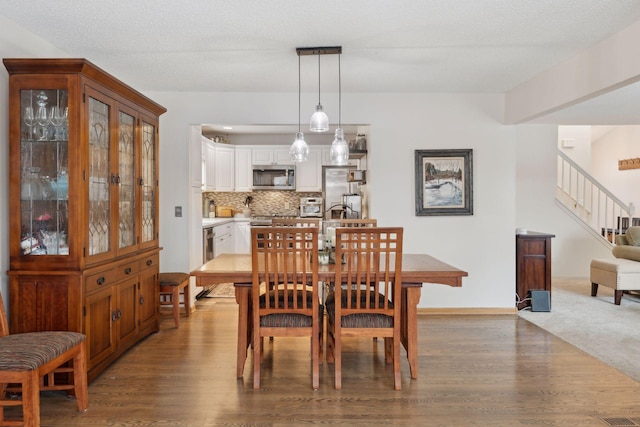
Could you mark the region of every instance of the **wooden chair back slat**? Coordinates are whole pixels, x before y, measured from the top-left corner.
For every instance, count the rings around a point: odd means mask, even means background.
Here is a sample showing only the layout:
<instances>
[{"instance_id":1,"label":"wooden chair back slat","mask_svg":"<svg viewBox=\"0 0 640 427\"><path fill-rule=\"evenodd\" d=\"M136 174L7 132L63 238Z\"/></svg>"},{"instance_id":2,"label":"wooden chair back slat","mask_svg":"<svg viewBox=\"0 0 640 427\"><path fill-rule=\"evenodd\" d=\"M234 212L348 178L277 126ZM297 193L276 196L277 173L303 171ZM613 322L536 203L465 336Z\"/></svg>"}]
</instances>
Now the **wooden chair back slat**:
<instances>
[{"instance_id":1,"label":"wooden chair back slat","mask_svg":"<svg viewBox=\"0 0 640 427\"><path fill-rule=\"evenodd\" d=\"M314 227L319 228L321 219L309 218L274 218L271 225L275 227Z\"/></svg>"},{"instance_id":2,"label":"wooden chair back slat","mask_svg":"<svg viewBox=\"0 0 640 427\"><path fill-rule=\"evenodd\" d=\"M312 262L317 260L317 239L318 229L311 227L253 227L252 232L252 259L253 281L254 285L266 287L261 293L270 292L278 290L285 295L283 299L273 298L265 298L264 310L305 311L310 312L312 308L301 295L305 295L308 290L308 286L317 281L317 262Z\"/></svg>"},{"instance_id":3,"label":"wooden chair back slat","mask_svg":"<svg viewBox=\"0 0 640 427\"><path fill-rule=\"evenodd\" d=\"M399 310L399 304L392 304L393 301L399 301L400 295L401 274L402 246L402 227L388 227L384 228L372 227L354 229L345 227L336 229L336 260L342 260L344 264L340 263L336 264L336 277L340 277L340 281L336 280L336 295L344 292L343 304L336 304L336 317L342 315L371 313L393 316L395 310Z\"/></svg>"},{"instance_id":4,"label":"wooden chair back slat","mask_svg":"<svg viewBox=\"0 0 640 427\"><path fill-rule=\"evenodd\" d=\"M377 219L340 219L335 221L339 223L338 227L347 227L351 228L360 227L377 227Z\"/></svg>"}]
</instances>

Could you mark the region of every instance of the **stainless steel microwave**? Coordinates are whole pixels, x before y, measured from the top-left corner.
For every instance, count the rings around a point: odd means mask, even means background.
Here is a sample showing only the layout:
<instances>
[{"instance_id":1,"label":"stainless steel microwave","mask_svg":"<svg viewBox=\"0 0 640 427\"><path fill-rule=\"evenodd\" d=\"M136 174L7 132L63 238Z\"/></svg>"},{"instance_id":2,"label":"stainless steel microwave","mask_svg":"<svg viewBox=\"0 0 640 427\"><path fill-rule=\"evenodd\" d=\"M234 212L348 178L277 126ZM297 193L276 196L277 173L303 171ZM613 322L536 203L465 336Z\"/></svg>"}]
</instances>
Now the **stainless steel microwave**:
<instances>
[{"instance_id":1,"label":"stainless steel microwave","mask_svg":"<svg viewBox=\"0 0 640 427\"><path fill-rule=\"evenodd\" d=\"M307 218L322 218L323 214L323 198L300 198L300 217Z\"/></svg>"},{"instance_id":2,"label":"stainless steel microwave","mask_svg":"<svg viewBox=\"0 0 640 427\"><path fill-rule=\"evenodd\" d=\"M291 165L254 165L252 172L252 190L295 190L295 166Z\"/></svg>"}]
</instances>

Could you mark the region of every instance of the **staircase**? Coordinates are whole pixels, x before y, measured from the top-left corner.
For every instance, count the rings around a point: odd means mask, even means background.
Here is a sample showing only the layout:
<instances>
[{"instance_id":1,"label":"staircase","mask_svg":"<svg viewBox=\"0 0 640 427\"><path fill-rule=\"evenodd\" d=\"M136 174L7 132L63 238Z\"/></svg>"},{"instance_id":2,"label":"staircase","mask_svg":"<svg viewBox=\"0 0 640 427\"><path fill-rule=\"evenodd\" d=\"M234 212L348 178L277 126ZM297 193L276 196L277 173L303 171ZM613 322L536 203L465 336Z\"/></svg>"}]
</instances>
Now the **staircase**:
<instances>
[{"instance_id":1,"label":"staircase","mask_svg":"<svg viewBox=\"0 0 640 427\"><path fill-rule=\"evenodd\" d=\"M633 215L634 208L632 204L627 205L614 195L585 171L565 154L558 149L557 166L557 189L556 200L559 205L603 243L610 247L614 245L616 235L625 232L620 227L621 218L630 220Z\"/></svg>"}]
</instances>

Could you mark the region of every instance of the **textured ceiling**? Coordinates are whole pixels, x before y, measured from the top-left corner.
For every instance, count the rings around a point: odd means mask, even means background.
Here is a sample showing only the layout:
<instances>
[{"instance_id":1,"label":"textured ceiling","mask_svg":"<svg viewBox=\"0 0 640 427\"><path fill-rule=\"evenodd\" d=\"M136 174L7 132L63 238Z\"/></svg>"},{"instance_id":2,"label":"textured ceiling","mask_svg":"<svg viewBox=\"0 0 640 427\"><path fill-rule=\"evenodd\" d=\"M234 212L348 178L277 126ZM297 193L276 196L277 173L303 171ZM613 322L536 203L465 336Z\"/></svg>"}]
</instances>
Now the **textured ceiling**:
<instances>
[{"instance_id":1,"label":"textured ceiling","mask_svg":"<svg viewBox=\"0 0 640 427\"><path fill-rule=\"evenodd\" d=\"M505 92L628 26L640 18L640 0L323 0L125 0L0 0L0 14L47 40L73 57L84 57L142 91L244 91L252 92L297 91L298 76L296 47L325 46L342 46L342 87L344 92ZM337 91L337 56L322 56L322 91ZM302 57L302 91L317 91L317 57Z\"/></svg>"}]
</instances>

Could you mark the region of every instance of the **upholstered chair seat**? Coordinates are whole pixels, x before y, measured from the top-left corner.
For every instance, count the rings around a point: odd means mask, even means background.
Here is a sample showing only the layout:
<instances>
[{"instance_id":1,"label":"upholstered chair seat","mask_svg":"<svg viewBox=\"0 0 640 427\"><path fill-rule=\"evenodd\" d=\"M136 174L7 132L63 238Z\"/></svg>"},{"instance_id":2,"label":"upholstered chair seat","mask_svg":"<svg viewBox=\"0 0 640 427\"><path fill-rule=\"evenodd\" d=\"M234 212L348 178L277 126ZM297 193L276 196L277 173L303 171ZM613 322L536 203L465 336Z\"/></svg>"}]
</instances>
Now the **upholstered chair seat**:
<instances>
[{"instance_id":1,"label":"upholstered chair seat","mask_svg":"<svg viewBox=\"0 0 640 427\"><path fill-rule=\"evenodd\" d=\"M313 318L307 315L294 313L277 313L260 317L260 326L265 327L311 327L313 322ZM285 301L284 290L280 289L277 292L273 290L269 292L270 306L275 306L276 296L278 301ZM302 301L306 298L302 295L306 295L307 305L312 306L313 291L306 291L304 294L300 293L297 294L298 306L302 307ZM266 303L266 294L260 295L260 307L265 309ZM324 311L324 306L320 304L318 309L319 311L318 315L322 320ZM293 306L293 295L289 292L288 305Z\"/></svg>"},{"instance_id":2,"label":"upholstered chair seat","mask_svg":"<svg viewBox=\"0 0 640 427\"><path fill-rule=\"evenodd\" d=\"M383 314L363 313L344 316L341 317L341 326L344 328L393 328L393 317ZM328 294L325 304L327 310L328 318L331 320L335 319L335 291ZM357 305L357 298L355 293L351 296L352 304L347 304L347 296L344 292L341 297L343 309L348 306L353 307ZM385 308L385 296L378 293L378 308ZM366 295L362 293L359 306L363 308L366 306ZM370 294L370 307L375 307L375 299L373 294ZM393 309L393 301L388 301L386 306Z\"/></svg>"},{"instance_id":3,"label":"upholstered chair seat","mask_svg":"<svg viewBox=\"0 0 640 427\"><path fill-rule=\"evenodd\" d=\"M0 370L5 371L32 371L47 363L83 342L85 338L83 334L72 332L53 332L37 332L9 335L0 338Z\"/></svg>"}]
</instances>

